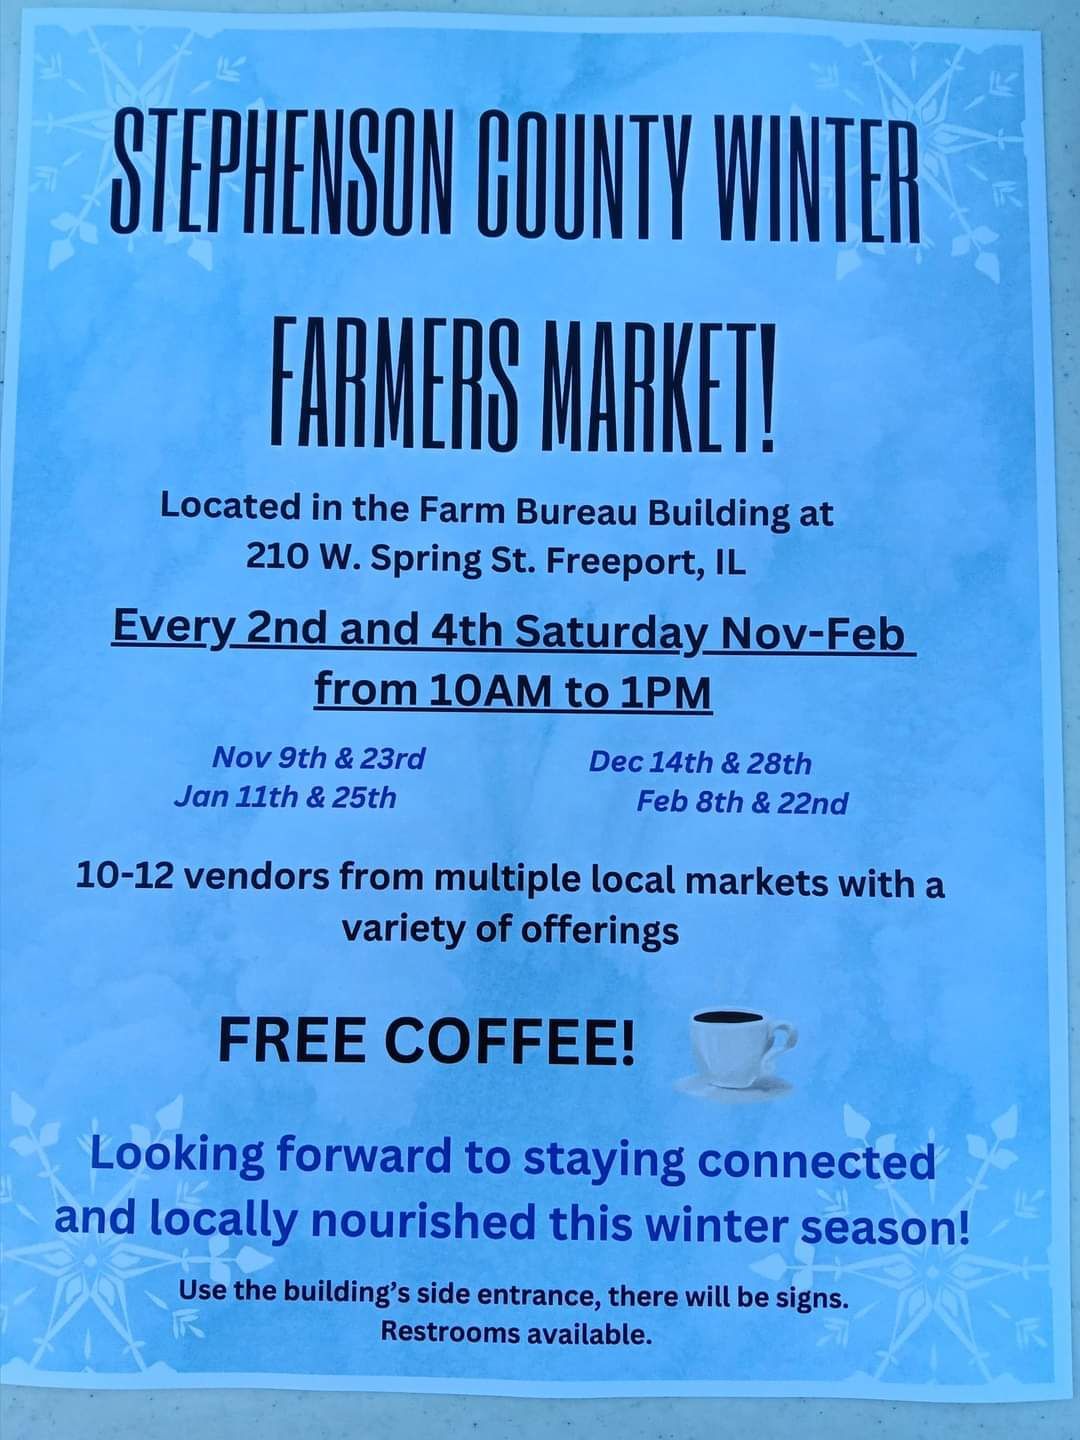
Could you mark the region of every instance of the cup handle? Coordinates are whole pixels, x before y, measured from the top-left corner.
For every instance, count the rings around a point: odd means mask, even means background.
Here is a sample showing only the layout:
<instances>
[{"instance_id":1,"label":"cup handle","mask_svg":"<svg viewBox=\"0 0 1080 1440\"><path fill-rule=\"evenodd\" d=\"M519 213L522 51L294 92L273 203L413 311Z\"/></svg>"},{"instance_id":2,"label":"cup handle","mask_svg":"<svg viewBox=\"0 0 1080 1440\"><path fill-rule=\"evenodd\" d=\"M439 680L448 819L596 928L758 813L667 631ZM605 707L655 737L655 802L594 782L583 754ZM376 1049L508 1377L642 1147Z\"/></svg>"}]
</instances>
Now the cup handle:
<instances>
[{"instance_id":1,"label":"cup handle","mask_svg":"<svg viewBox=\"0 0 1080 1440\"><path fill-rule=\"evenodd\" d=\"M770 1045L762 1060L763 1066L768 1066L778 1056L793 1048L798 1041L798 1032L795 1026L789 1022L782 1021L770 1026ZM781 1044L776 1043L776 1037L780 1031L786 1032L786 1042Z\"/></svg>"}]
</instances>

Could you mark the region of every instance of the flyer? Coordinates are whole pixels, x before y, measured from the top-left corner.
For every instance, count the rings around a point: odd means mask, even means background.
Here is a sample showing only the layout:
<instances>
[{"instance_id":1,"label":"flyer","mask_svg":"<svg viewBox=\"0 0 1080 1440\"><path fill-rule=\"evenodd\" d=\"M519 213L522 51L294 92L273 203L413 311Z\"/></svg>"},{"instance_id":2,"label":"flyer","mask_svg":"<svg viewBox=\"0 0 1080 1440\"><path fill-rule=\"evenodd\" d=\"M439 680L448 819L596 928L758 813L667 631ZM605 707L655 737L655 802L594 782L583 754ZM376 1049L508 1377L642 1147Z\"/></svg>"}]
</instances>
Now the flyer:
<instances>
[{"instance_id":1,"label":"flyer","mask_svg":"<svg viewBox=\"0 0 1080 1440\"><path fill-rule=\"evenodd\" d=\"M845 1396L928 1401L1046 1400L1071 1395L1062 780L1043 128L1038 35L761 20L580 20L401 14L272 16L63 9L28 12L23 48L4 443L2 1374L6 1383L99 1388L253 1386L557 1396Z\"/></svg>"}]
</instances>

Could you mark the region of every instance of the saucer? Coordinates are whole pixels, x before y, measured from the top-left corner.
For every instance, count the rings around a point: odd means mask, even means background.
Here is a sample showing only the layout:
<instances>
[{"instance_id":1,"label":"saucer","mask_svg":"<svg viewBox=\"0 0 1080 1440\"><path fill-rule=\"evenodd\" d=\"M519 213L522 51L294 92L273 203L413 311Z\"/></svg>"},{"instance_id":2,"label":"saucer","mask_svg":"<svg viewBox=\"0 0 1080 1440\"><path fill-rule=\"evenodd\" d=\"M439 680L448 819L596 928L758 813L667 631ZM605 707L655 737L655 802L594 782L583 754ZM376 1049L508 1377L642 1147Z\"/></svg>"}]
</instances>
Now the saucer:
<instances>
[{"instance_id":1,"label":"saucer","mask_svg":"<svg viewBox=\"0 0 1080 1440\"><path fill-rule=\"evenodd\" d=\"M743 1088L725 1088L713 1084L700 1075L696 1074L683 1078L675 1083L675 1090L716 1104L731 1105L760 1103L781 1098L790 1093L793 1088L790 1083L774 1075L763 1075L750 1086Z\"/></svg>"}]
</instances>

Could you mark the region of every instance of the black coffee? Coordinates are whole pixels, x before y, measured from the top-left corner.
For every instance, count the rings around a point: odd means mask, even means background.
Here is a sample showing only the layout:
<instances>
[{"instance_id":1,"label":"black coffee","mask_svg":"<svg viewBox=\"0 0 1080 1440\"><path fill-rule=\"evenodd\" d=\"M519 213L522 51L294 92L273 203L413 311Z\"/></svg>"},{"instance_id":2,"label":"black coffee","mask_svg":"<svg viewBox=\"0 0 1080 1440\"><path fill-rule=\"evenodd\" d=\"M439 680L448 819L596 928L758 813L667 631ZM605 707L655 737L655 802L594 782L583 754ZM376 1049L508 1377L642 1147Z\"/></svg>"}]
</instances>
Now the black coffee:
<instances>
[{"instance_id":1,"label":"black coffee","mask_svg":"<svg viewBox=\"0 0 1080 1440\"><path fill-rule=\"evenodd\" d=\"M763 1016L754 1012L727 1010L711 1010L697 1013L694 1017L695 1021L720 1024L753 1022L762 1020Z\"/></svg>"}]
</instances>

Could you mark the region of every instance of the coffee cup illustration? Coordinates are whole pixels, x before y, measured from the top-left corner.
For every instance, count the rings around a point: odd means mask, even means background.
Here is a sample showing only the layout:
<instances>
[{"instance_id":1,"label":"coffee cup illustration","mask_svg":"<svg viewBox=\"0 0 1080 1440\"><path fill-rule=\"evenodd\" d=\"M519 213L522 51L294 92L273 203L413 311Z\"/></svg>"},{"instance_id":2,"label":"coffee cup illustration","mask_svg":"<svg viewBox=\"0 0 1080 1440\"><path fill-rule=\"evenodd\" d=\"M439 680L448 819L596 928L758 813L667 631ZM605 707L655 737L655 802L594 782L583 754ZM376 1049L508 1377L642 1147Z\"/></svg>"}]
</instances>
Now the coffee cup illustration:
<instances>
[{"instance_id":1,"label":"coffee cup illustration","mask_svg":"<svg viewBox=\"0 0 1080 1440\"><path fill-rule=\"evenodd\" d=\"M759 1012L740 1008L709 1008L695 1012L690 1021L690 1035L693 1052L699 1068L698 1083L721 1090L747 1090L769 1080L775 1059L796 1045L798 1032L790 1022L773 1020Z\"/></svg>"}]
</instances>

